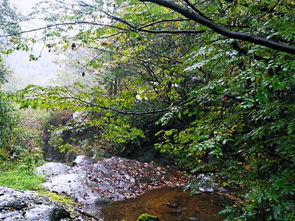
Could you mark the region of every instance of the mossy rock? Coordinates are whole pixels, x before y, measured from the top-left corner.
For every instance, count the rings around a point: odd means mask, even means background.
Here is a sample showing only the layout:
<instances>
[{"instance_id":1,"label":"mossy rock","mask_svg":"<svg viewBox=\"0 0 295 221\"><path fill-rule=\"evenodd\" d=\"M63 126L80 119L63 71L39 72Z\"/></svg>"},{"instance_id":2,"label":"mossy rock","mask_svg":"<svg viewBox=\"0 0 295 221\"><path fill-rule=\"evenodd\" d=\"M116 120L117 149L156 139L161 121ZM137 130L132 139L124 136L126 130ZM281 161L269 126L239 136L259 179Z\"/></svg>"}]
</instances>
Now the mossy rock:
<instances>
[{"instance_id":1,"label":"mossy rock","mask_svg":"<svg viewBox=\"0 0 295 221\"><path fill-rule=\"evenodd\" d=\"M73 199L67 196L61 195L48 191L44 189L40 189L36 191L36 193L42 196L47 198L51 201L57 203L65 204L69 205L73 205L74 203Z\"/></svg>"},{"instance_id":2,"label":"mossy rock","mask_svg":"<svg viewBox=\"0 0 295 221\"><path fill-rule=\"evenodd\" d=\"M141 215L137 218L137 221L160 221L158 217L145 213Z\"/></svg>"}]
</instances>

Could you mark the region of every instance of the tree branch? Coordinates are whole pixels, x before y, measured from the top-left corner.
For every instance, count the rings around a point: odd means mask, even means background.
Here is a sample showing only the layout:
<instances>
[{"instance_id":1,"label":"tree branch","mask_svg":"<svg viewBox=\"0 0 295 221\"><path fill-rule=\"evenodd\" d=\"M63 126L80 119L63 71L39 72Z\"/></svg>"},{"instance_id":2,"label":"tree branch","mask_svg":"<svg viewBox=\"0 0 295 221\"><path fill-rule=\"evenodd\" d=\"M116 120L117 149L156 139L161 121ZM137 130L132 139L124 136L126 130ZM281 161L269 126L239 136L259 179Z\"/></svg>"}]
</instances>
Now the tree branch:
<instances>
[{"instance_id":1,"label":"tree branch","mask_svg":"<svg viewBox=\"0 0 295 221\"><path fill-rule=\"evenodd\" d=\"M244 55L248 55L248 51L245 49L239 46L237 42L233 42L232 44L231 42L232 47L240 53ZM269 60L265 58L257 55L253 54L254 59L259 60Z\"/></svg>"},{"instance_id":2,"label":"tree branch","mask_svg":"<svg viewBox=\"0 0 295 221\"><path fill-rule=\"evenodd\" d=\"M197 31L195 30L152 30L142 29L138 29L138 31L150 33L157 34L201 34L207 31L204 30Z\"/></svg>"},{"instance_id":3,"label":"tree branch","mask_svg":"<svg viewBox=\"0 0 295 221\"><path fill-rule=\"evenodd\" d=\"M146 28L154 25L168 22L178 22L185 21L189 21L189 19L181 18L183 19L166 19L158 21L157 21L150 23L144 25L139 28L140 29Z\"/></svg>"},{"instance_id":4,"label":"tree branch","mask_svg":"<svg viewBox=\"0 0 295 221\"><path fill-rule=\"evenodd\" d=\"M196 99L198 97L193 97L178 104L172 107L164 108L162 109L152 110L144 112L132 112L120 110L115 108L98 105L81 99L76 97L70 96L66 96L68 97L63 97L63 99L70 99L75 100L83 104L85 104L91 107L97 107L101 109L106 110L112 111L119 114L124 115L134 115L138 116L147 115L153 114L166 112L174 108L177 108L182 106Z\"/></svg>"},{"instance_id":5,"label":"tree branch","mask_svg":"<svg viewBox=\"0 0 295 221\"><path fill-rule=\"evenodd\" d=\"M206 31L204 30L197 31L195 30L151 30L145 29L143 28L148 26L144 26L140 28L137 27L125 20L109 13L105 11L101 10L104 13L111 18L117 21L126 25L131 28L131 31L139 32L138 31L149 33L158 34L198 34L203 33Z\"/></svg>"},{"instance_id":6,"label":"tree branch","mask_svg":"<svg viewBox=\"0 0 295 221\"><path fill-rule=\"evenodd\" d=\"M79 21L75 22L71 22L63 23L53 24L37 28L28 30L22 31L15 33L3 35L0 35L0 38L3 38L8 37L21 35L27 33L35 32L37 31L49 29L55 27L63 26L74 25L90 25L101 26L105 26L114 28L125 31L128 31L128 29L124 29L116 26L99 23L83 21Z\"/></svg>"},{"instance_id":7,"label":"tree branch","mask_svg":"<svg viewBox=\"0 0 295 221\"><path fill-rule=\"evenodd\" d=\"M185 1L188 6L189 6L196 12L201 16L209 20L211 20L200 11L191 3L190 2L189 0L184 0L184 3Z\"/></svg>"},{"instance_id":8,"label":"tree branch","mask_svg":"<svg viewBox=\"0 0 295 221\"><path fill-rule=\"evenodd\" d=\"M212 21L198 14L190 9L181 6L169 0L138 0L141 2L149 2L154 3L173 10L192 20L209 28L215 32L229 38L233 39L237 39L268 47L278 51L287 52L287 53L295 55L295 47L279 43L262 37L250 34L251 33L239 32L231 31L220 26L216 24Z\"/></svg>"},{"instance_id":9,"label":"tree branch","mask_svg":"<svg viewBox=\"0 0 295 221\"><path fill-rule=\"evenodd\" d=\"M170 108L166 108L162 109L154 110L143 112L133 112L125 111L117 109L110 107L103 106L92 103L81 99L76 97L70 96L66 97L63 97L63 99L70 99L75 100L81 103L89 106L90 107L97 107L103 110L107 110L123 115L137 115L137 116L153 114L165 112L169 110L170 110Z\"/></svg>"}]
</instances>

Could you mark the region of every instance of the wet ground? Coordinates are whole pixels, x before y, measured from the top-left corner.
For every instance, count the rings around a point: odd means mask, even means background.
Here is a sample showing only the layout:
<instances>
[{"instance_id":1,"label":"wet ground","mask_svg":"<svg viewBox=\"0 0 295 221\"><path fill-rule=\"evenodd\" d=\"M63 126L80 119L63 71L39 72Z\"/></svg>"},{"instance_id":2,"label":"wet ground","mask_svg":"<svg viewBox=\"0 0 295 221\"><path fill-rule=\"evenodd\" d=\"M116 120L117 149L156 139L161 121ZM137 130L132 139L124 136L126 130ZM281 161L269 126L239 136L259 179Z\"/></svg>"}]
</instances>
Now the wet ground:
<instances>
[{"instance_id":1,"label":"wet ground","mask_svg":"<svg viewBox=\"0 0 295 221\"><path fill-rule=\"evenodd\" d=\"M102 209L102 216L104 221L135 221L140 214L147 213L157 216L162 221L215 221L224 220L216 214L223 209L222 200L219 196L209 193L201 193L193 196L188 192L183 192L182 187L164 187L160 189L149 190L137 198L114 202Z\"/></svg>"},{"instance_id":2,"label":"wet ground","mask_svg":"<svg viewBox=\"0 0 295 221\"><path fill-rule=\"evenodd\" d=\"M205 184L198 188L200 193L192 196L189 192L184 192L183 188L188 182L188 177L180 171L168 166L162 168L153 162L145 163L118 157L98 160L91 159L84 156L79 156L74 162L74 166L70 167L59 163L47 163L37 169L35 173L46 175L47 181L42 185L49 191L60 194L69 196L74 199L81 209L98 217L106 221L136 221L138 216L145 212L159 217L161 221L218 221L223 219L216 214L223 209L226 201L217 194L216 191L221 191L210 178L203 175L194 178Z\"/></svg>"},{"instance_id":3,"label":"wet ground","mask_svg":"<svg viewBox=\"0 0 295 221\"><path fill-rule=\"evenodd\" d=\"M188 178L184 174L179 171L169 167L160 167L153 163L141 163L137 161L116 157L106 159L96 160L90 159L84 156L79 156L75 161L75 166L71 167L58 163L47 163L36 169L36 173L42 175L46 175L46 182L42 185L49 191L68 196L74 199L86 211L98 215L101 207L110 202L126 199L135 198L148 190L168 186L183 186L188 182Z\"/></svg>"}]
</instances>

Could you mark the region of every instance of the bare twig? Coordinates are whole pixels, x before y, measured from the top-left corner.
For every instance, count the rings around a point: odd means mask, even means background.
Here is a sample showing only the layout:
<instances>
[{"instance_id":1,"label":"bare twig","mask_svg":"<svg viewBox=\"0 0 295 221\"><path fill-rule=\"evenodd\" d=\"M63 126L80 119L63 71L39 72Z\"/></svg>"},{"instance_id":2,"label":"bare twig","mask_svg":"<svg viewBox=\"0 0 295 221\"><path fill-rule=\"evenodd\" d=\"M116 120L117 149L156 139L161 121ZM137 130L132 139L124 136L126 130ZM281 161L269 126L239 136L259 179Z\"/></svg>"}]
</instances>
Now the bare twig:
<instances>
[{"instance_id":1,"label":"bare twig","mask_svg":"<svg viewBox=\"0 0 295 221\"><path fill-rule=\"evenodd\" d=\"M62 26L77 25L87 25L104 26L115 28L121 30L127 31L129 29L125 29L112 25L105 24L93 22L83 21L78 21L74 22L70 22L62 23L53 24L41 27L28 30L18 32L10 34L4 35L0 35L0 38L3 38L8 37L21 35L26 33L30 33L42 30L50 29L50 28Z\"/></svg>"}]
</instances>

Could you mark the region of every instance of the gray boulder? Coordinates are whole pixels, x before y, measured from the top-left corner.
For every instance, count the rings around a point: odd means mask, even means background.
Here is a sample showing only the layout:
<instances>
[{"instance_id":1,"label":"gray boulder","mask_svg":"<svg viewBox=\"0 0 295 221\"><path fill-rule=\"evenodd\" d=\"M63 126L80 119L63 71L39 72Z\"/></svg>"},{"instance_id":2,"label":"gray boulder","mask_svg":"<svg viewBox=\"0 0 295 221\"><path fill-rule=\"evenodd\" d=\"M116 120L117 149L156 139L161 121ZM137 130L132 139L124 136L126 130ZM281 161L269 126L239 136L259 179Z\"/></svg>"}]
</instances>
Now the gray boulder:
<instances>
[{"instance_id":1,"label":"gray boulder","mask_svg":"<svg viewBox=\"0 0 295 221\"><path fill-rule=\"evenodd\" d=\"M71 167L61 163L49 162L48 162L43 165L37 168L36 169L35 173L38 175L49 177L58 175L65 174L69 171Z\"/></svg>"},{"instance_id":2,"label":"gray boulder","mask_svg":"<svg viewBox=\"0 0 295 221\"><path fill-rule=\"evenodd\" d=\"M0 220L7 221L58 221L71 216L66 210L51 202L47 199L31 191L22 191L4 187L0 187Z\"/></svg>"},{"instance_id":3,"label":"gray boulder","mask_svg":"<svg viewBox=\"0 0 295 221\"><path fill-rule=\"evenodd\" d=\"M143 163L133 160L118 157L96 160L85 156L79 155L73 162L73 166L70 167L56 163L47 163L37 169L39 174L47 174L46 181L42 184L45 189L52 192L70 197L80 204L81 208L88 213L94 214L99 217L101 208L113 201L117 201L136 197L150 188L158 188L162 186L179 186L184 184L187 180L185 176L178 171L168 168L160 167L153 163ZM49 173L52 171L61 171L59 172Z\"/></svg>"}]
</instances>

